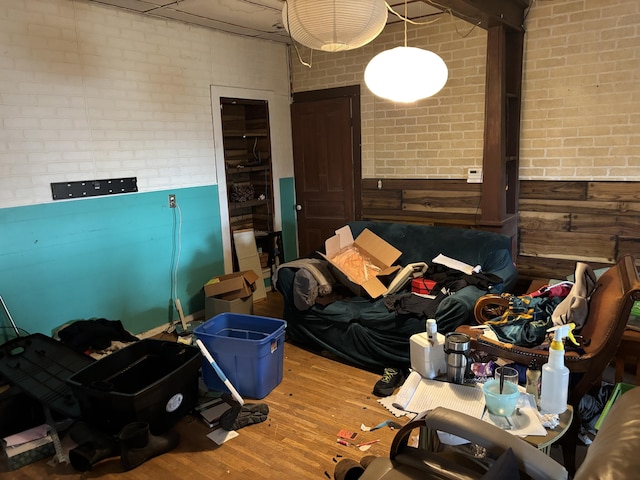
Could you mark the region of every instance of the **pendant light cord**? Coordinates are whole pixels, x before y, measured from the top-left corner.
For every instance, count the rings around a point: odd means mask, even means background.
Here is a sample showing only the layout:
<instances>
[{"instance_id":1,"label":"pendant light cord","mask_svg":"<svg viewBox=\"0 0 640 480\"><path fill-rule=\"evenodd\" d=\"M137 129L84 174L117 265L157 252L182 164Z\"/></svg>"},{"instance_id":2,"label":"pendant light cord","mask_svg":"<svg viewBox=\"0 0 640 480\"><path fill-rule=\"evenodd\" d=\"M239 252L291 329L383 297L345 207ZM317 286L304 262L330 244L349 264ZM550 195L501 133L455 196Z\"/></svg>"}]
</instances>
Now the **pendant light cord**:
<instances>
[{"instance_id":1,"label":"pendant light cord","mask_svg":"<svg viewBox=\"0 0 640 480\"><path fill-rule=\"evenodd\" d=\"M404 21L404 46L407 47L407 23L406 19L408 15L407 16L408 13L407 0L405 0L404 11L405 20Z\"/></svg>"}]
</instances>

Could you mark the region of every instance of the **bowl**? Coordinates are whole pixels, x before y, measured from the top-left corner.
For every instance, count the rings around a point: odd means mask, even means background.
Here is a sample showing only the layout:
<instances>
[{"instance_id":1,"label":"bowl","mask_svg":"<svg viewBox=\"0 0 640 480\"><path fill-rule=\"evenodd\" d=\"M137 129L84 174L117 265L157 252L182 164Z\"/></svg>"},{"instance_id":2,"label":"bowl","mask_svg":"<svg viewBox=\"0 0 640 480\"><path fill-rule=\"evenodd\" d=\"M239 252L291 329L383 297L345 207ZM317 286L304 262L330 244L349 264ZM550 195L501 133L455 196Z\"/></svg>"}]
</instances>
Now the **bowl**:
<instances>
[{"instance_id":1,"label":"bowl","mask_svg":"<svg viewBox=\"0 0 640 480\"><path fill-rule=\"evenodd\" d=\"M520 393L517 385L511 382L504 382L502 395L499 393L500 385L500 381L493 379L486 382L483 387L485 402L489 413L501 416L508 416L512 415L515 409Z\"/></svg>"}]
</instances>

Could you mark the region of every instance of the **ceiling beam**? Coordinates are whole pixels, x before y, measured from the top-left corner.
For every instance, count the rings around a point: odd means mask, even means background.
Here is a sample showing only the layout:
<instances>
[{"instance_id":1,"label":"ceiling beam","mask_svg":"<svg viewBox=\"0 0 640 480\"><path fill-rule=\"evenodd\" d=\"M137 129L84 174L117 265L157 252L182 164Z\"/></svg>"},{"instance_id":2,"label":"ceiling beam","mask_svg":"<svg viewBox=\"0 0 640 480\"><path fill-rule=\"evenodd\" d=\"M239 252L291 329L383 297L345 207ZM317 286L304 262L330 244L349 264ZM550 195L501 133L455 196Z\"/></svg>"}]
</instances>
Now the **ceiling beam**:
<instances>
[{"instance_id":1,"label":"ceiling beam","mask_svg":"<svg viewBox=\"0 0 640 480\"><path fill-rule=\"evenodd\" d=\"M524 31L524 24L525 14L530 4L530 0L437 0L437 6L449 8L455 16L477 25L484 29L498 25L502 25L517 31Z\"/></svg>"}]
</instances>

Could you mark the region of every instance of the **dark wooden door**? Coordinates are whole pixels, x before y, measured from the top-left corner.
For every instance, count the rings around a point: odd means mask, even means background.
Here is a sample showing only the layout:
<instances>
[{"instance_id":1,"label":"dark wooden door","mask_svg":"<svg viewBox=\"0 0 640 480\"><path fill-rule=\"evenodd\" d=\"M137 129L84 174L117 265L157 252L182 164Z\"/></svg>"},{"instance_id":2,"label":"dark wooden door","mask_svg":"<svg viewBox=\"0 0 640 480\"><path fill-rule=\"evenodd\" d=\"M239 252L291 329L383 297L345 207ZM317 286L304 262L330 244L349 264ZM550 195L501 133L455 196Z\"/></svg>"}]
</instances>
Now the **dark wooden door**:
<instances>
[{"instance_id":1,"label":"dark wooden door","mask_svg":"<svg viewBox=\"0 0 640 480\"><path fill-rule=\"evenodd\" d=\"M360 147L359 87L346 87L294 95L292 107L292 126L299 251L300 256L307 256L317 250L323 249L325 240L334 234L336 229L359 217L360 199L360 174L361 170Z\"/></svg>"}]
</instances>

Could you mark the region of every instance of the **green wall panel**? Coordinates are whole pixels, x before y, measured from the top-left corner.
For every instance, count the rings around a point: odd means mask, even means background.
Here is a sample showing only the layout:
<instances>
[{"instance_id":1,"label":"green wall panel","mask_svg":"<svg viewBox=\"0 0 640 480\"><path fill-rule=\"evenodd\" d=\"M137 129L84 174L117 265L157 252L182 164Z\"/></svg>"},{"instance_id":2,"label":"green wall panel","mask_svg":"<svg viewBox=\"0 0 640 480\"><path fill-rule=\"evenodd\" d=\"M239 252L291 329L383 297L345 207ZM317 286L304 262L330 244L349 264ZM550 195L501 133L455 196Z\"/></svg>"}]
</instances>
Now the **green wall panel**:
<instances>
[{"instance_id":1,"label":"green wall panel","mask_svg":"<svg viewBox=\"0 0 640 480\"><path fill-rule=\"evenodd\" d=\"M285 261L291 261L297 258L297 220L295 206L295 186L293 176L286 178L281 178L279 183L280 188L282 228L283 248L285 257Z\"/></svg>"},{"instance_id":2,"label":"green wall panel","mask_svg":"<svg viewBox=\"0 0 640 480\"><path fill-rule=\"evenodd\" d=\"M0 291L17 325L29 333L38 332L50 335L53 329L72 320L99 318L122 321L126 329L137 334L177 319L172 300L174 296L174 269L177 262L177 292L186 314L197 312L204 308L202 286L207 279L224 271L217 185L165 191L97 197L30 206L0 209ZM178 209L168 208L168 193L176 193ZM10 324L0 313L4 332Z\"/></svg>"}]
</instances>

